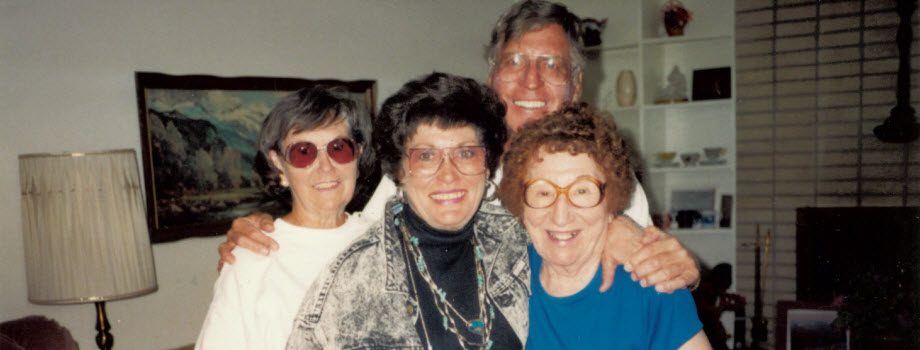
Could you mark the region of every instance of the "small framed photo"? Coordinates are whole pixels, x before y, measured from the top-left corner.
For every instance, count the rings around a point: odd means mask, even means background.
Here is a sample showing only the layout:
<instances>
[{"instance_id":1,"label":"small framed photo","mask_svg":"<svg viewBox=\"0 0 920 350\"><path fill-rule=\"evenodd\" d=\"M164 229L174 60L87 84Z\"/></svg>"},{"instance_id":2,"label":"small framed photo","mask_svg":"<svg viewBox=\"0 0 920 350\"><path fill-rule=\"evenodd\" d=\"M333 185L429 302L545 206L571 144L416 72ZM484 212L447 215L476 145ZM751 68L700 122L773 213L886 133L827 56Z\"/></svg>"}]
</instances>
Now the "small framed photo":
<instances>
[{"instance_id":1,"label":"small framed photo","mask_svg":"<svg viewBox=\"0 0 920 350\"><path fill-rule=\"evenodd\" d=\"M849 330L834 327L832 324L838 313L836 306L832 306L814 303L787 301L778 301L777 308L776 349L823 349L850 350L850 337Z\"/></svg>"},{"instance_id":2,"label":"small framed photo","mask_svg":"<svg viewBox=\"0 0 920 350\"><path fill-rule=\"evenodd\" d=\"M679 189L671 191L671 207L672 211L688 210L705 211L709 211L714 210L716 194L716 190L713 188L708 189Z\"/></svg>"},{"instance_id":3,"label":"small framed photo","mask_svg":"<svg viewBox=\"0 0 920 350\"><path fill-rule=\"evenodd\" d=\"M730 67L720 67L717 68L694 70L692 78L692 100L697 101L701 100L722 99L732 98L731 83L731 71Z\"/></svg>"}]
</instances>

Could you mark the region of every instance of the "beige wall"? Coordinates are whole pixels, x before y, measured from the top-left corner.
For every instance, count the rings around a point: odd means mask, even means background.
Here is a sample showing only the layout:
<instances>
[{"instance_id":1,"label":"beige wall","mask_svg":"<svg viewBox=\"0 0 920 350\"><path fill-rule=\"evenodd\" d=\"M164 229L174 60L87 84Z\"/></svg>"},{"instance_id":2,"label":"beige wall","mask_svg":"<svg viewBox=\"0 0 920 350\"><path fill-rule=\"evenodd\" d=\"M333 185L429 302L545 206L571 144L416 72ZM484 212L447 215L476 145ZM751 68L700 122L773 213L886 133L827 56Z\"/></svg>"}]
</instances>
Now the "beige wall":
<instances>
[{"instance_id":1,"label":"beige wall","mask_svg":"<svg viewBox=\"0 0 920 350\"><path fill-rule=\"evenodd\" d=\"M154 71L175 74L253 75L378 80L378 94L382 100L410 78L436 69L483 79L486 71L480 55L493 20L510 2L452 1L247 1L125 1L103 0L62 3L9 0L0 2L0 212L0 260L7 264L0 272L0 321L38 313L54 318L68 327L84 348L94 348L93 309L90 305L40 306L27 303L22 250L17 155L24 153L140 148L133 71ZM894 104L892 59L872 60L865 67L889 72L864 81L874 87L865 91L846 86L849 80L809 79L776 86L780 93L774 93L773 75L814 75L829 69L847 69L849 63L819 68L787 66L800 59L815 61L814 36L777 41L777 48L802 45L803 52L738 59L738 197L739 243L751 242L756 222L777 233L767 283L768 316L773 314L772 301L794 298L794 208L798 206L854 205L859 197L864 205L900 205L899 181L870 181L903 170L898 159L906 151L909 158L909 205L920 204L918 143L906 148L879 144L870 137L872 129ZM214 280L217 238L183 240L154 246L160 291L144 297L107 304L118 349L164 349L194 342L209 301ZM757 0L740 0L736 2L738 55L773 52L773 31L809 30L809 23L790 23L774 29L772 5L801 2ZM753 253L747 249L738 249L739 290L752 301ZM801 7L777 11L779 17L798 18L817 12L815 4L805 3ZM844 107L821 112L824 101L848 101L861 96L866 102L862 108ZM858 2L831 4L823 11L844 11ZM885 29L871 37L892 41L894 30ZM824 181L839 174L861 174L850 180ZM844 35L822 36L824 40L848 40ZM877 20L891 25L891 15L880 14ZM850 190L860 182L867 192L860 194ZM870 7L894 1L864 1ZM857 153L865 160L861 166L853 163Z\"/></svg>"},{"instance_id":2,"label":"beige wall","mask_svg":"<svg viewBox=\"0 0 920 350\"><path fill-rule=\"evenodd\" d=\"M795 211L796 207L920 206L920 140L907 145L880 143L871 130L882 122L896 102L895 87L898 57L894 41L898 17L894 11L895 0L822 2L769 0L738 0L736 4L736 29L738 180L738 243L754 242L756 224L760 224L762 235L769 229L774 234L767 260L764 312L770 318L771 332L768 342L772 343L776 300L795 300ZM747 315L752 316L754 260L753 249L738 247L738 288L748 299ZM918 69L917 13L914 20L913 70ZM919 96L915 87L912 96L915 107ZM912 79L916 87L920 77L914 72Z\"/></svg>"},{"instance_id":3,"label":"beige wall","mask_svg":"<svg viewBox=\"0 0 920 350\"><path fill-rule=\"evenodd\" d=\"M199 0L177 1L46 1L0 0L0 181L0 259L5 265L0 271L0 321L35 314L47 315L69 328L83 349L95 348L94 311L92 305L40 306L27 302L19 197L17 154L41 152L82 151L140 147L133 71L150 71L178 74L285 76L311 78L376 79L381 100L409 79L436 69L482 79L486 76L482 50L492 24L510 1L491 2L446 0L432 1L211 1ZM165 349L194 342L211 297L211 288L216 275L216 246L220 238L200 238L153 245L160 291L144 297L107 303L117 349Z\"/></svg>"}]
</instances>

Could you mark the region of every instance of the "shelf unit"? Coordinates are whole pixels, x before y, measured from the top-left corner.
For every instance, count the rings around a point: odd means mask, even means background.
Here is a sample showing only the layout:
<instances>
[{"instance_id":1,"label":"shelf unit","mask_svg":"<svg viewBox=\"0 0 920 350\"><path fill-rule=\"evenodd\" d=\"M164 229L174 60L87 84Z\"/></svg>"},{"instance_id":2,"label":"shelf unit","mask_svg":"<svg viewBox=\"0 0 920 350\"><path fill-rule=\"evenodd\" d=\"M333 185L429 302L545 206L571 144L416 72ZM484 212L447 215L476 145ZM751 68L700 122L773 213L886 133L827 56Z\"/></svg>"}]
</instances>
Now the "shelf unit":
<instances>
[{"instance_id":1,"label":"shelf unit","mask_svg":"<svg viewBox=\"0 0 920 350\"><path fill-rule=\"evenodd\" d=\"M694 16L685 28L683 36L668 37L664 30L660 9L665 0L626 0L599 2L584 0L564 1L570 9L580 16L607 20L602 36L602 45L587 49L587 62L583 75L582 99L610 112L632 147L638 151L637 161L641 164L639 177L648 196L652 213L667 213L671 211L671 194L673 190L714 189L716 195L713 207L718 214L723 194L736 198L736 157L734 41L734 0L681 0ZM675 65L686 78L688 99L692 96L693 70L730 66L732 98L659 104L654 102L661 88L666 85L668 76ZM672 227L665 230L677 237L709 267L721 262L728 262L736 271L736 211L733 199L730 228L677 229L672 216ZM703 160L705 147L725 147L724 164L665 167L654 167L657 152L676 152L675 162L679 162L679 153L698 152ZM619 72L629 69L636 77L636 103L632 106L619 106L616 97L616 83Z\"/></svg>"}]
</instances>

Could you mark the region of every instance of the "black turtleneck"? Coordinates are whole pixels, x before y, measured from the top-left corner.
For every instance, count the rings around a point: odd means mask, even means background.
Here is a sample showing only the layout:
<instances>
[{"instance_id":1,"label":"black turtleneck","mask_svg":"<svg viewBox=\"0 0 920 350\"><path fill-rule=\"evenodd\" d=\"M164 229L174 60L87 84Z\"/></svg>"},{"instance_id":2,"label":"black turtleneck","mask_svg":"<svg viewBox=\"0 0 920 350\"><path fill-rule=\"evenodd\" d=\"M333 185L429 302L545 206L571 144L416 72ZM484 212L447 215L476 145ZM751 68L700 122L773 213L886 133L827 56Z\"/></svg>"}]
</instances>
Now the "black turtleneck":
<instances>
[{"instance_id":1,"label":"black turtleneck","mask_svg":"<svg viewBox=\"0 0 920 350\"><path fill-rule=\"evenodd\" d=\"M418 238L421 251L430 275L436 285L446 292L448 302L453 305L468 321L479 317L478 293L474 250L471 238L473 234L473 219L458 231L439 230L430 226L412 210L410 206L405 205L402 216L409 233ZM408 267L416 285L415 294L418 298L420 308L431 344L434 349L462 349L456 335L443 327L443 319L435 304L432 293L414 264ZM495 307L496 318L493 324L490 338L493 343L491 349L521 349L522 345L500 310ZM482 338L469 332L459 319L455 319L458 328L467 339L479 340ZM416 328L422 342L426 340L422 324L418 321Z\"/></svg>"}]
</instances>

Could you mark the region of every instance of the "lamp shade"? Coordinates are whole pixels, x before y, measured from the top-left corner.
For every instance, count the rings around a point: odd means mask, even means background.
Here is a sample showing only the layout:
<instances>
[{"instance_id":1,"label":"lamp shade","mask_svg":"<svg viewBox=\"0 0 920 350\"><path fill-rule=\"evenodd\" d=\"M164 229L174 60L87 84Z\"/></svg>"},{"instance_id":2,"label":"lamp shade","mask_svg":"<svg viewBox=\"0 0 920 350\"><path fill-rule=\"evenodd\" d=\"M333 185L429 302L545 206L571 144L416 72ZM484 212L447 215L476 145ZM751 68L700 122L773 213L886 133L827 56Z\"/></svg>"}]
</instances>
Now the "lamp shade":
<instances>
[{"instance_id":1,"label":"lamp shade","mask_svg":"<svg viewBox=\"0 0 920 350\"><path fill-rule=\"evenodd\" d=\"M147 226L135 151L128 149L92 153L33 154L19 155L23 229L29 301L38 304L62 304L94 302L136 297L157 291L156 275Z\"/></svg>"}]
</instances>

